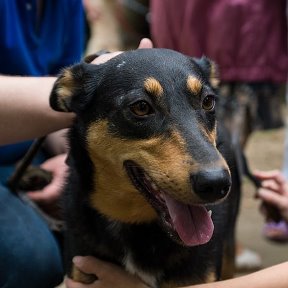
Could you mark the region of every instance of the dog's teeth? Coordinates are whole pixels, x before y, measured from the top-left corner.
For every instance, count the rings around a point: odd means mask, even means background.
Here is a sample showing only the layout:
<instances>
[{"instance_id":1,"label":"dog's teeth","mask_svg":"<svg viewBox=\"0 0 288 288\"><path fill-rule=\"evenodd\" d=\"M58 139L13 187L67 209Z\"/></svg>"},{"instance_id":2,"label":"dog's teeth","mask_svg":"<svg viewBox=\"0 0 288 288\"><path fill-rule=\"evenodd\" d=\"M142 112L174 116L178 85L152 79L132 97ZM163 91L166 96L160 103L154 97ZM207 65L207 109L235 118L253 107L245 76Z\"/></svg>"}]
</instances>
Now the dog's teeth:
<instances>
[{"instance_id":1,"label":"dog's teeth","mask_svg":"<svg viewBox=\"0 0 288 288\"><path fill-rule=\"evenodd\" d=\"M208 214L211 218L212 214L212 210L209 210L208 213Z\"/></svg>"}]
</instances>

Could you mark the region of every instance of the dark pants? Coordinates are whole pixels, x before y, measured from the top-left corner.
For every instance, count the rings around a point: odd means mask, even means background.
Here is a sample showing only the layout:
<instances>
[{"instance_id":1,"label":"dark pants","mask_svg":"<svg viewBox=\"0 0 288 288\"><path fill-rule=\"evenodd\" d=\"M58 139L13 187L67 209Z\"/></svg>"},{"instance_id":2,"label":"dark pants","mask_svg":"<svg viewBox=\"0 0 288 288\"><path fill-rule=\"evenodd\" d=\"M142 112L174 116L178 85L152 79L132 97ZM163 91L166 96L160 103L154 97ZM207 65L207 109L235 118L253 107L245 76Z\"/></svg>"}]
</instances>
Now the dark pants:
<instances>
[{"instance_id":1,"label":"dark pants","mask_svg":"<svg viewBox=\"0 0 288 288\"><path fill-rule=\"evenodd\" d=\"M57 243L53 235L43 220L29 205L13 194L0 182L0 288L51 288L60 284L63 279L63 269L62 265L61 252Z\"/></svg>"}]
</instances>

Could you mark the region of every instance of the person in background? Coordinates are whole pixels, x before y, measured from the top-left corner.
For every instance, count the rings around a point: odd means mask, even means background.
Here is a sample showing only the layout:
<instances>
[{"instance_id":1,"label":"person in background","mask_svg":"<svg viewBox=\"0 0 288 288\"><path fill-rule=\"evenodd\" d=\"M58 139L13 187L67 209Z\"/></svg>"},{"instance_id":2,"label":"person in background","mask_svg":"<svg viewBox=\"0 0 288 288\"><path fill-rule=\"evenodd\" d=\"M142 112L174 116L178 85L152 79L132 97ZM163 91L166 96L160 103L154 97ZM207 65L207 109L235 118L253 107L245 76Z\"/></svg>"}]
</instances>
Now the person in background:
<instances>
[{"instance_id":1,"label":"person in background","mask_svg":"<svg viewBox=\"0 0 288 288\"><path fill-rule=\"evenodd\" d=\"M207 0L196 1L182 0L176 2L172 0L162 1L150 0L151 20L151 36L156 47L173 49L187 55L195 57L207 56L218 64L221 78L220 95L224 97L235 97L235 99L226 99L237 101L238 110L243 101L250 101L255 103L247 103L252 123L243 123L244 126L240 132L240 142L243 148L250 133L257 127L266 129L275 128L283 126L283 121L281 117L279 93L282 87L286 85L288 68L287 30L286 7L286 0L280 0L274 3L268 0L256 0L252 2L248 0L220 0L215 2ZM230 109L233 109L232 103L226 103Z\"/></svg>"}]
</instances>

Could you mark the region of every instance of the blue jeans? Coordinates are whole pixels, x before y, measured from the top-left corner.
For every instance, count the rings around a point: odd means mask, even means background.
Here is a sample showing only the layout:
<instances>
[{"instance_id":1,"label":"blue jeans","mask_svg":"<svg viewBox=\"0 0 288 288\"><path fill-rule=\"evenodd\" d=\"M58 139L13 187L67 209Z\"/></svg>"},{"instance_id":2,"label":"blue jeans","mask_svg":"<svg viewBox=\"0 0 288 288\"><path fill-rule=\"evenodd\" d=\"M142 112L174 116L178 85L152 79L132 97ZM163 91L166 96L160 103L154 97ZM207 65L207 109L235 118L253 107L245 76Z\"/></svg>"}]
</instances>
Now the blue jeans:
<instances>
[{"instance_id":1,"label":"blue jeans","mask_svg":"<svg viewBox=\"0 0 288 288\"><path fill-rule=\"evenodd\" d=\"M53 235L43 220L29 205L13 194L3 185L0 182L0 288L51 288L60 284L63 279L63 269L62 265L61 252Z\"/></svg>"}]
</instances>

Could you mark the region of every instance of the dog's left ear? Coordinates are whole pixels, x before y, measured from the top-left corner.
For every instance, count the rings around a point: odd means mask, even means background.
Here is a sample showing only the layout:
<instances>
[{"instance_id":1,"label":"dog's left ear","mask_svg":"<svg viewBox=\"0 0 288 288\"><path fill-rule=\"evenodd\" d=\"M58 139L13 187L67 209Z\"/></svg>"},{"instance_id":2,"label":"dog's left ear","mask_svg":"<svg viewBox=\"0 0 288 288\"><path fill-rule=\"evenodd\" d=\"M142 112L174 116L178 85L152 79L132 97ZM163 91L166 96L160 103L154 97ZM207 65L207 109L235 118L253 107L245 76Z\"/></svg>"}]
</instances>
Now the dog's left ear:
<instances>
[{"instance_id":1,"label":"dog's left ear","mask_svg":"<svg viewBox=\"0 0 288 288\"><path fill-rule=\"evenodd\" d=\"M62 71L55 83L50 96L50 105L54 110L62 112L74 112L76 113L83 110L90 101L97 88L99 81L101 77L101 65L97 65L84 63L80 63L73 66Z\"/></svg>"},{"instance_id":2,"label":"dog's left ear","mask_svg":"<svg viewBox=\"0 0 288 288\"><path fill-rule=\"evenodd\" d=\"M219 86L220 82L218 68L215 62L204 56L203 55L200 59L198 58L192 58L198 65L207 77L208 78L211 85L214 89L217 89Z\"/></svg>"}]
</instances>

